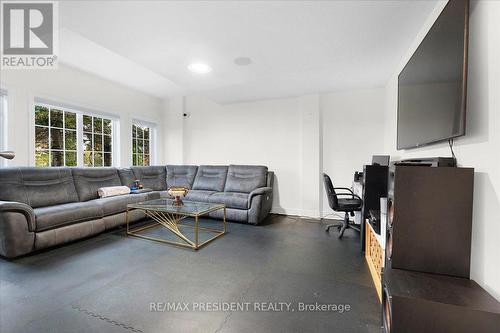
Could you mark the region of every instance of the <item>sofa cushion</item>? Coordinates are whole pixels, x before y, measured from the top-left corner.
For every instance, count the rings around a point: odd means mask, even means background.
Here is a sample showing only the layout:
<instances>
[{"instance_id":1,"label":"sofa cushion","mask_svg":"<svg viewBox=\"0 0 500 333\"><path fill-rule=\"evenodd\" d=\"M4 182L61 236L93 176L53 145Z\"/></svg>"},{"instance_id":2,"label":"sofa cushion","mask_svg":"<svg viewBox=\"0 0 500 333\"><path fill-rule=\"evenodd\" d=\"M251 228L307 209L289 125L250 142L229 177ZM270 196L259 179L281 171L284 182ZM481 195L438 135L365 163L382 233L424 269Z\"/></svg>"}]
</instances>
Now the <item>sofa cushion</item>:
<instances>
[{"instance_id":1,"label":"sofa cushion","mask_svg":"<svg viewBox=\"0 0 500 333\"><path fill-rule=\"evenodd\" d=\"M167 173L167 188L176 187L185 187L191 189L197 172L198 166L182 165L166 165Z\"/></svg>"},{"instance_id":2,"label":"sofa cushion","mask_svg":"<svg viewBox=\"0 0 500 333\"><path fill-rule=\"evenodd\" d=\"M23 167L21 168L0 168L0 201L14 201L24 203L34 208L54 205L75 202L79 201L76 192L70 168L45 168Z\"/></svg>"},{"instance_id":3,"label":"sofa cushion","mask_svg":"<svg viewBox=\"0 0 500 333\"><path fill-rule=\"evenodd\" d=\"M147 196L146 197L144 201L146 201L160 199L162 191L151 191L153 192L149 192L143 193Z\"/></svg>"},{"instance_id":4,"label":"sofa cushion","mask_svg":"<svg viewBox=\"0 0 500 333\"><path fill-rule=\"evenodd\" d=\"M118 171L119 177L123 186L126 186L130 188L133 186L134 182L136 179L133 171L129 168L120 168L116 171Z\"/></svg>"},{"instance_id":5,"label":"sofa cushion","mask_svg":"<svg viewBox=\"0 0 500 333\"><path fill-rule=\"evenodd\" d=\"M228 169L228 173L224 191L227 192L232 192L249 193L257 188L266 186L268 168L264 166L236 165L230 165Z\"/></svg>"},{"instance_id":6,"label":"sofa cushion","mask_svg":"<svg viewBox=\"0 0 500 333\"><path fill-rule=\"evenodd\" d=\"M171 199L172 197L168 194L168 190L163 190L165 191L158 191L154 193L159 193L161 199Z\"/></svg>"},{"instance_id":7,"label":"sofa cushion","mask_svg":"<svg viewBox=\"0 0 500 333\"><path fill-rule=\"evenodd\" d=\"M249 210L245 209L226 208L226 220L230 221L245 222L248 220L248 214ZM224 210L220 209L209 213L210 218L222 219L224 216Z\"/></svg>"},{"instance_id":8,"label":"sofa cushion","mask_svg":"<svg viewBox=\"0 0 500 333\"><path fill-rule=\"evenodd\" d=\"M36 231L41 231L76 223L96 219L102 217L102 208L93 201L89 201L85 202L77 202L39 208L33 209L36 217Z\"/></svg>"},{"instance_id":9,"label":"sofa cushion","mask_svg":"<svg viewBox=\"0 0 500 333\"><path fill-rule=\"evenodd\" d=\"M138 203L141 202L146 201L148 196L146 192L142 194L131 194L112 197L98 199L92 202L102 208L103 216L107 216L120 213L125 212L128 204Z\"/></svg>"},{"instance_id":10,"label":"sofa cushion","mask_svg":"<svg viewBox=\"0 0 500 333\"><path fill-rule=\"evenodd\" d=\"M40 232L36 232L35 235L34 250L39 250L80 239L94 235L105 231L105 221L101 218L88 221L84 223L76 223L69 225Z\"/></svg>"},{"instance_id":11,"label":"sofa cushion","mask_svg":"<svg viewBox=\"0 0 500 333\"><path fill-rule=\"evenodd\" d=\"M193 186L193 190L205 190L222 192L224 188L227 172L228 166L200 166L198 169Z\"/></svg>"},{"instance_id":12,"label":"sofa cushion","mask_svg":"<svg viewBox=\"0 0 500 333\"><path fill-rule=\"evenodd\" d=\"M161 191L167 189L167 185L166 178L167 178L166 169L164 166L149 166L137 167L130 167L133 171L135 176L141 183L145 188L149 188L155 191Z\"/></svg>"},{"instance_id":13,"label":"sofa cushion","mask_svg":"<svg viewBox=\"0 0 500 333\"><path fill-rule=\"evenodd\" d=\"M246 193L224 192L213 193L209 198L209 202L212 203L225 204L227 208L248 209L248 201L249 195Z\"/></svg>"},{"instance_id":14,"label":"sofa cushion","mask_svg":"<svg viewBox=\"0 0 500 333\"><path fill-rule=\"evenodd\" d=\"M121 182L116 168L73 168L72 170L76 189L80 201L86 201L98 198L98 189L102 187L113 186L120 186Z\"/></svg>"},{"instance_id":15,"label":"sofa cushion","mask_svg":"<svg viewBox=\"0 0 500 333\"><path fill-rule=\"evenodd\" d=\"M201 190L190 190L185 198L185 200L191 201L202 202L209 202L209 197L213 194L218 192L213 191Z\"/></svg>"}]
</instances>

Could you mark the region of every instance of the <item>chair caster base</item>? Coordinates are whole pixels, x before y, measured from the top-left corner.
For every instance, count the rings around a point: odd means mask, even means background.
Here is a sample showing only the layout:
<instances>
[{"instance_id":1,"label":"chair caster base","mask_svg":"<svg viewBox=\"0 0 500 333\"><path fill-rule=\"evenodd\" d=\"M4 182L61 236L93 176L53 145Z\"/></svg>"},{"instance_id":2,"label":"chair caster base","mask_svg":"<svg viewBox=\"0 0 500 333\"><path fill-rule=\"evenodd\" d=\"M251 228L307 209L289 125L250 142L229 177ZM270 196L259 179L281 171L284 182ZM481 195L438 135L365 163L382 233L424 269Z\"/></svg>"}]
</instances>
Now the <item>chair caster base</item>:
<instances>
[{"instance_id":1,"label":"chair caster base","mask_svg":"<svg viewBox=\"0 0 500 333\"><path fill-rule=\"evenodd\" d=\"M340 231L342 227L342 225L340 224L329 224L331 225L327 225L325 228L325 232L329 232L330 228L337 228L338 231Z\"/></svg>"}]
</instances>

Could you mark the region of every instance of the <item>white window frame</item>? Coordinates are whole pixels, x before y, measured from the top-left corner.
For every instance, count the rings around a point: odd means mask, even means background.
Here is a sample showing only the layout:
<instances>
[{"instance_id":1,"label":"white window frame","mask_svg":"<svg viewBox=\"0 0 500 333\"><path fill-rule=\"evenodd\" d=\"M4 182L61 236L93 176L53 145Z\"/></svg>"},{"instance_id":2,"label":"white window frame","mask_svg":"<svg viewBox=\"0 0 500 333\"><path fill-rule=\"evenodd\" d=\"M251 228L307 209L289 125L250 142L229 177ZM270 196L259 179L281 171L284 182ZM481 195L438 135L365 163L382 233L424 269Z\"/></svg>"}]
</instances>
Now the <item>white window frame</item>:
<instances>
[{"instance_id":1,"label":"white window frame","mask_svg":"<svg viewBox=\"0 0 500 333\"><path fill-rule=\"evenodd\" d=\"M7 116L8 118L8 94L6 90L0 88L0 151L6 150L8 145L7 143L8 137ZM0 166L7 166L7 160L0 157Z\"/></svg>"},{"instance_id":2,"label":"white window frame","mask_svg":"<svg viewBox=\"0 0 500 333\"><path fill-rule=\"evenodd\" d=\"M134 118L131 123L130 128L130 138L131 146L130 151L131 161L131 165L133 165L133 134L132 129L133 125L137 125L143 127L148 127L150 130L150 145L149 149L150 153L150 166L154 166L157 162L156 159L157 153L156 155L157 139L157 124L153 122Z\"/></svg>"},{"instance_id":3,"label":"white window frame","mask_svg":"<svg viewBox=\"0 0 500 333\"><path fill-rule=\"evenodd\" d=\"M85 167L83 156L83 115L108 119L112 121L112 163L110 167L119 167L120 165L119 121L119 117L115 115L90 109L83 107L75 106L68 104L55 102L41 98L35 97L30 111L31 125L31 137L32 135L30 146L31 153L30 160L32 166L35 166L35 106L38 105L50 108L54 108L60 110L75 113L77 120L77 167Z\"/></svg>"}]
</instances>

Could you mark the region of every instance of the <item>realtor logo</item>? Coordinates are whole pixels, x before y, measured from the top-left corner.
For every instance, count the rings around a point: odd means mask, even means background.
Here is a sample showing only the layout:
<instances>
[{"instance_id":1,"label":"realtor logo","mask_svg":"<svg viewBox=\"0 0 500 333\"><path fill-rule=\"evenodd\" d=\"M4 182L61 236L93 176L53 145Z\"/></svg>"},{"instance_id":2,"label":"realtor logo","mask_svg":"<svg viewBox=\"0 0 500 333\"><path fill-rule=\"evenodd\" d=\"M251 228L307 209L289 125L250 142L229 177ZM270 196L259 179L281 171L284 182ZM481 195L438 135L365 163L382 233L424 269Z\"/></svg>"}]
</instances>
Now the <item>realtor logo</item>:
<instances>
[{"instance_id":1,"label":"realtor logo","mask_svg":"<svg viewBox=\"0 0 500 333\"><path fill-rule=\"evenodd\" d=\"M57 2L19 2L7 1L2 3L2 67L7 68L56 68L56 62L57 58L56 53L58 25L57 24Z\"/></svg>"}]
</instances>

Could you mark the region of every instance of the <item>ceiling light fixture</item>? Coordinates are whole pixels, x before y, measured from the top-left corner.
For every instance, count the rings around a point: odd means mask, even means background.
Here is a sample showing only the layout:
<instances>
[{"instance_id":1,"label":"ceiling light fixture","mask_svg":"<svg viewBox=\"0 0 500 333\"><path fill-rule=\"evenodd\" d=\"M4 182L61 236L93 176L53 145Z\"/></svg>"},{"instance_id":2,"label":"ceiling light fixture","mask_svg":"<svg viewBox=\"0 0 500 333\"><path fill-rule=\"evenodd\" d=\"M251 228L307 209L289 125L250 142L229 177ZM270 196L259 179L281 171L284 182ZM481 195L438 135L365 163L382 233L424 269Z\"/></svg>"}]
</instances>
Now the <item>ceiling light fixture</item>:
<instances>
[{"instance_id":1,"label":"ceiling light fixture","mask_svg":"<svg viewBox=\"0 0 500 333\"><path fill-rule=\"evenodd\" d=\"M192 72L192 73L201 74L206 74L212 71L212 69L209 65L202 63L193 63L188 66L188 70Z\"/></svg>"},{"instance_id":2,"label":"ceiling light fixture","mask_svg":"<svg viewBox=\"0 0 500 333\"><path fill-rule=\"evenodd\" d=\"M252 60L248 57L238 57L234 59L234 63L237 65L242 66L246 66L251 64L252 62Z\"/></svg>"}]
</instances>

